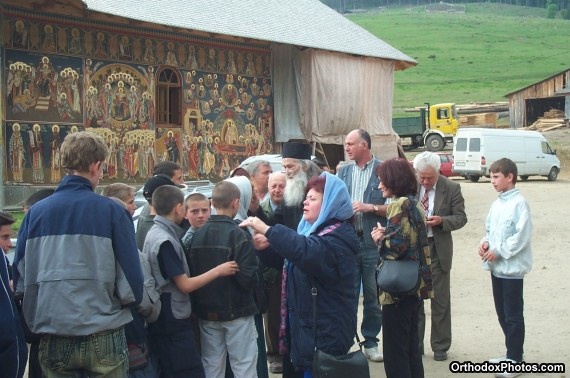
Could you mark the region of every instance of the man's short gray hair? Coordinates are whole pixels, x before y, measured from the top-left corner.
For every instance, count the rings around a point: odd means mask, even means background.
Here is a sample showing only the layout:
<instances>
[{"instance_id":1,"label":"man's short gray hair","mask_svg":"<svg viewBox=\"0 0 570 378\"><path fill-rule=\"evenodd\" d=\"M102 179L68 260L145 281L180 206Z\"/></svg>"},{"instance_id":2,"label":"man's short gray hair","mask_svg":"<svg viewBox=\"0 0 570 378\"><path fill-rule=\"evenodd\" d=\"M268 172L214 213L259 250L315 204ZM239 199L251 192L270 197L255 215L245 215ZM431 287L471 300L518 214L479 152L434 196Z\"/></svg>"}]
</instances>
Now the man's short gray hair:
<instances>
[{"instance_id":1,"label":"man's short gray hair","mask_svg":"<svg viewBox=\"0 0 570 378\"><path fill-rule=\"evenodd\" d=\"M419 154L415 157L413 161L413 165L414 169L418 172L423 172L429 168L433 168L437 174L440 170L441 164L440 156L435 153L426 151Z\"/></svg>"},{"instance_id":2,"label":"man's short gray hair","mask_svg":"<svg viewBox=\"0 0 570 378\"><path fill-rule=\"evenodd\" d=\"M269 161L263 160L256 160L250 164L246 167L246 169L250 175L251 176L255 176L258 174L259 168L263 166L267 166L271 169L271 165Z\"/></svg>"}]
</instances>

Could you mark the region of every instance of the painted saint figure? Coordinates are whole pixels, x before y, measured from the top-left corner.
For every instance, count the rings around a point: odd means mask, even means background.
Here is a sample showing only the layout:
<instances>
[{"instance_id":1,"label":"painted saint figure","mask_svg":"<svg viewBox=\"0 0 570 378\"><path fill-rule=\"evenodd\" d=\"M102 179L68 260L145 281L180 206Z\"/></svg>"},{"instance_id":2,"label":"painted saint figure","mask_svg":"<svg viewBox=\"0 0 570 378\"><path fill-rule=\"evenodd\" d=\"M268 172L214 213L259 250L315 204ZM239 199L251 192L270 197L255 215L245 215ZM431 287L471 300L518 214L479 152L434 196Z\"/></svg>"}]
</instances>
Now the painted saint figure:
<instances>
[{"instance_id":1,"label":"painted saint figure","mask_svg":"<svg viewBox=\"0 0 570 378\"><path fill-rule=\"evenodd\" d=\"M18 123L14 123L12 127L13 132L10 138L9 144L10 164L14 182L23 182L23 171L25 160L25 156L24 147L22 139L20 130L20 126Z\"/></svg>"},{"instance_id":2,"label":"painted saint figure","mask_svg":"<svg viewBox=\"0 0 570 378\"><path fill-rule=\"evenodd\" d=\"M58 183L61 179L61 159L60 150L61 144L59 132L61 131L58 125L52 125L52 139L50 145L51 152L50 155L50 183Z\"/></svg>"},{"instance_id":3,"label":"painted saint figure","mask_svg":"<svg viewBox=\"0 0 570 378\"><path fill-rule=\"evenodd\" d=\"M30 148L32 159L32 181L35 183L44 183L43 160L43 141L41 133L41 128L39 124L34 124L31 132L29 130Z\"/></svg>"}]
</instances>

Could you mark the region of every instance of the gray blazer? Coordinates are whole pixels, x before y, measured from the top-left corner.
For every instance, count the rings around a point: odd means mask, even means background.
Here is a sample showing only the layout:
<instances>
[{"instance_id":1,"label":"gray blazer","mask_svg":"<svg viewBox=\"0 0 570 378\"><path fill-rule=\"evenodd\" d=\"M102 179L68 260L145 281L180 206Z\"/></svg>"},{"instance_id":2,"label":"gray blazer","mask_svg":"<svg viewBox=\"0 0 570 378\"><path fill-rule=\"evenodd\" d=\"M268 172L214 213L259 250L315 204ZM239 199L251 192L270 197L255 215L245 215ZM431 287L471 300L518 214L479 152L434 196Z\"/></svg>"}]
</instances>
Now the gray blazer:
<instances>
[{"instance_id":1,"label":"gray blazer","mask_svg":"<svg viewBox=\"0 0 570 378\"><path fill-rule=\"evenodd\" d=\"M363 202L368 204L383 205L385 202L382 192L378 187L379 181L375 173L377 166L382 162L374 157L373 161L372 174L364 193ZM372 229L377 226L377 222L381 222L382 226L386 226L386 218L373 213L363 213L363 235L367 247L377 247L371 236ZM342 166L337 173L337 175L347 186L349 192L352 196L352 175L355 164L353 163Z\"/></svg>"},{"instance_id":2,"label":"gray blazer","mask_svg":"<svg viewBox=\"0 0 570 378\"><path fill-rule=\"evenodd\" d=\"M441 267L446 272L450 271L452 266L453 248L453 242L451 232L461 228L467 223L467 217L465 212L464 199L462 195L460 185L440 174L437 182L434 201L433 214L442 217L442 224L432 228L434 241Z\"/></svg>"}]
</instances>

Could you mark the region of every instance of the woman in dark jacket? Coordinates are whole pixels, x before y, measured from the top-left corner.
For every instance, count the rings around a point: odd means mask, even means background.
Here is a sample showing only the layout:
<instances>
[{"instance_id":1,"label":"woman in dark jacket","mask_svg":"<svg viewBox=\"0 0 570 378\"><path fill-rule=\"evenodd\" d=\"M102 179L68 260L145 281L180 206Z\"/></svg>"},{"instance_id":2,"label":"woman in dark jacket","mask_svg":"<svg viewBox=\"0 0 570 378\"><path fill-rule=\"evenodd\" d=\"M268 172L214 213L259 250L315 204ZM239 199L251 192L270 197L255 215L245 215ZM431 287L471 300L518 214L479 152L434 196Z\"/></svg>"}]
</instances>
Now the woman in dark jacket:
<instances>
[{"instance_id":1,"label":"woman in dark jacket","mask_svg":"<svg viewBox=\"0 0 570 378\"><path fill-rule=\"evenodd\" d=\"M334 356L346 354L352 346L356 328L357 316L354 305L356 300L353 286L355 271L355 256L358 250L358 238L350 222L353 216L352 203L345 184L335 176L325 172L310 180L307 186L306 198L303 204L303 217L296 232L283 225L268 226L258 218L252 216L240 225L248 226L268 239L270 248L260 254L274 253L286 259L287 289L287 312L291 338L290 352L293 365L298 369L305 371L305 377L311 377L311 366L314 352L312 303L311 290L313 284L317 290L317 348Z\"/></svg>"},{"instance_id":2,"label":"woman in dark jacket","mask_svg":"<svg viewBox=\"0 0 570 378\"><path fill-rule=\"evenodd\" d=\"M430 297L431 289L430 253L424 211L419 206L415 198L418 186L415 173L409 162L404 159L389 159L377 167L376 173L380 180L379 188L385 197L391 199L386 216L388 220L386 228L379 227L374 229L370 235L379 246L380 259L413 260L420 259L422 268L422 281L417 292L413 294L396 298L385 292L380 292L380 302L382 306L382 316L384 363L385 372L388 378L424 378L424 373L421 355L419 351L418 316L422 300Z\"/></svg>"}]
</instances>

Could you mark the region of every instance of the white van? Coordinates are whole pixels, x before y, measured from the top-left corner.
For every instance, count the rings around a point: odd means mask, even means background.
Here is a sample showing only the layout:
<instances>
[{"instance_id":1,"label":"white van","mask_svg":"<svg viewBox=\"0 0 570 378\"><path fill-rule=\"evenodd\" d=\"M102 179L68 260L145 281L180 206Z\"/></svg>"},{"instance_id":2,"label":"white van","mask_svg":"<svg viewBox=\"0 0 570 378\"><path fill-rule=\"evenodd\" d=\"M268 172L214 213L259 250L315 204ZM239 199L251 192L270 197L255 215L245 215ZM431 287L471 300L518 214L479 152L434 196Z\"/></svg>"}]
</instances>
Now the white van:
<instances>
[{"instance_id":1,"label":"white van","mask_svg":"<svg viewBox=\"0 0 570 378\"><path fill-rule=\"evenodd\" d=\"M547 177L549 181L556 181L560 168L560 161L556 155L556 151L551 148L543 135L535 131L476 128L460 128L454 139L453 153L454 157L453 171L458 175L468 178L473 182L477 182L481 176L490 176L489 168L494 161L505 157L511 159L517 164L518 174L523 181L527 180L530 175L539 175Z\"/></svg>"}]
</instances>

